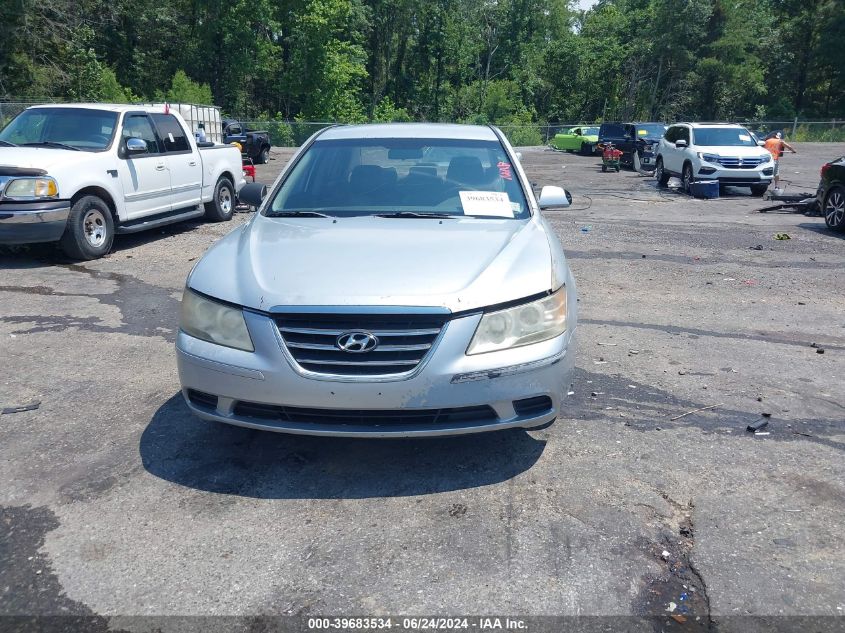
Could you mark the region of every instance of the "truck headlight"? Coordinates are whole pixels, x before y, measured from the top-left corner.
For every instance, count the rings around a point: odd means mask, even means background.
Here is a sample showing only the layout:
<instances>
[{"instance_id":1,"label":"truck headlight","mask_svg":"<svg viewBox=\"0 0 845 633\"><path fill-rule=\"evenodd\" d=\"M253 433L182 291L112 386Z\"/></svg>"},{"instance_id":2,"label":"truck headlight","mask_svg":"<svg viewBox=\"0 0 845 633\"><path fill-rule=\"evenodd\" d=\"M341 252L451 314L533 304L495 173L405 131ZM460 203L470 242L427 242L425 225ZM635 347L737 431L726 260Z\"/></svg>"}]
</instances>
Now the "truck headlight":
<instances>
[{"instance_id":1,"label":"truck headlight","mask_svg":"<svg viewBox=\"0 0 845 633\"><path fill-rule=\"evenodd\" d=\"M19 178L11 180L7 184L3 195L8 198L21 199L31 199L54 198L58 198L58 189L56 181L50 177L38 177L34 178Z\"/></svg>"},{"instance_id":2,"label":"truck headlight","mask_svg":"<svg viewBox=\"0 0 845 633\"><path fill-rule=\"evenodd\" d=\"M700 152L697 152L697 155L700 160L711 163L719 163L719 156L717 155Z\"/></svg>"},{"instance_id":3,"label":"truck headlight","mask_svg":"<svg viewBox=\"0 0 845 633\"><path fill-rule=\"evenodd\" d=\"M182 297L180 316L180 329L192 336L213 343L250 352L255 350L244 319L242 310L212 300L198 294L187 287Z\"/></svg>"},{"instance_id":4,"label":"truck headlight","mask_svg":"<svg viewBox=\"0 0 845 633\"><path fill-rule=\"evenodd\" d=\"M466 353L470 355L502 350L522 346L555 338L565 332L567 311L566 290L563 286L555 292L547 297L499 311L484 314L471 341Z\"/></svg>"},{"instance_id":5,"label":"truck headlight","mask_svg":"<svg viewBox=\"0 0 845 633\"><path fill-rule=\"evenodd\" d=\"M772 159L772 155L769 153L760 156L760 164L764 164L770 162Z\"/></svg>"}]
</instances>

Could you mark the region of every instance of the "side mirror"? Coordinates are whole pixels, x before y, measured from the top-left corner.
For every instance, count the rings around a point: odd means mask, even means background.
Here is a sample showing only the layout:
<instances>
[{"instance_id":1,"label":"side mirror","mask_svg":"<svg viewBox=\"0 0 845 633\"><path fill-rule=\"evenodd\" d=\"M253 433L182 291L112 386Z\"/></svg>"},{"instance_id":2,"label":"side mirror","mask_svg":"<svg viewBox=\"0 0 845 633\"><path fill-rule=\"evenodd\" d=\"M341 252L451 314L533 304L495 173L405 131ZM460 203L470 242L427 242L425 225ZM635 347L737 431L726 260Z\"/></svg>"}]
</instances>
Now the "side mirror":
<instances>
[{"instance_id":1,"label":"side mirror","mask_svg":"<svg viewBox=\"0 0 845 633\"><path fill-rule=\"evenodd\" d=\"M679 149L687 147L688 145L687 141L682 139L680 139L675 142L675 147Z\"/></svg>"},{"instance_id":2,"label":"side mirror","mask_svg":"<svg viewBox=\"0 0 845 633\"><path fill-rule=\"evenodd\" d=\"M539 207L542 209L565 208L571 205L572 198L571 194L560 187L554 186L544 186L541 191L539 201Z\"/></svg>"},{"instance_id":3,"label":"side mirror","mask_svg":"<svg viewBox=\"0 0 845 633\"><path fill-rule=\"evenodd\" d=\"M133 155L147 153L148 151L147 143L143 140L135 137L131 137L126 140L126 149L128 154Z\"/></svg>"},{"instance_id":4,"label":"side mirror","mask_svg":"<svg viewBox=\"0 0 845 633\"><path fill-rule=\"evenodd\" d=\"M765 142L763 141L759 141L758 139L757 145L761 147L765 147Z\"/></svg>"},{"instance_id":5,"label":"side mirror","mask_svg":"<svg viewBox=\"0 0 845 633\"><path fill-rule=\"evenodd\" d=\"M238 193L238 200L250 206L258 208L262 203L267 194L267 186L260 183L250 183L243 186Z\"/></svg>"}]
</instances>

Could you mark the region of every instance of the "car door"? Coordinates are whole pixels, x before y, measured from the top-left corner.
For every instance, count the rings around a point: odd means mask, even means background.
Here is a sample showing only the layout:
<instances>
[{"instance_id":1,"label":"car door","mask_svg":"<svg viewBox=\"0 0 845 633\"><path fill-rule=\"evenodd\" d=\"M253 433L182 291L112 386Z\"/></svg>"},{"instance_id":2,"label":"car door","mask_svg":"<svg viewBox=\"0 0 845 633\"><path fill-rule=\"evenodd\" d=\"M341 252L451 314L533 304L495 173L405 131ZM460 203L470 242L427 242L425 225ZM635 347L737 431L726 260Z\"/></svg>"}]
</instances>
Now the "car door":
<instances>
[{"instance_id":1,"label":"car door","mask_svg":"<svg viewBox=\"0 0 845 633\"><path fill-rule=\"evenodd\" d=\"M148 113L129 113L124 116L118 154L123 164L119 170L127 219L167 212L171 210L171 180L167 157L162 151L162 147ZM129 153L125 144L129 138L141 139L147 146L147 151L142 153Z\"/></svg>"},{"instance_id":2,"label":"car door","mask_svg":"<svg viewBox=\"0 0 845 633\"><path fill-rule=\"evenodd\" d=\"M199 150L193 148L184 129L177 118L172 114L152 114L151 116L159 136L162 140L170 172L171 200L173 209L179 209L197 206L201 201L202 179L202 167Z\"/></svg>"},{"instance_id":3,"label":"car door","mask_svg":"<svg viewBox=\"0 0 845 633\"><path fill-rule=\"evenodd\" d=\"M623 152L623 158L626 163L632 161L632 154L634 150L636 133L635 126L631 124L624 124L624 137L620 144L620 148Z\"/></svg>"},{"instance_id":4,"label":"car door","mask_svg":"<svg viewBox=\"0 0 845 633\"><path fill-rule=\"evenodd\" d=\"M680 132L680 126L672 126L667 131L661 144L660 154L663 160L664 170L671 172L676 171L673 166L676 161L676 157L678 150L675 146L675 141L679 138Z\"/></svg>"}]
</instances>

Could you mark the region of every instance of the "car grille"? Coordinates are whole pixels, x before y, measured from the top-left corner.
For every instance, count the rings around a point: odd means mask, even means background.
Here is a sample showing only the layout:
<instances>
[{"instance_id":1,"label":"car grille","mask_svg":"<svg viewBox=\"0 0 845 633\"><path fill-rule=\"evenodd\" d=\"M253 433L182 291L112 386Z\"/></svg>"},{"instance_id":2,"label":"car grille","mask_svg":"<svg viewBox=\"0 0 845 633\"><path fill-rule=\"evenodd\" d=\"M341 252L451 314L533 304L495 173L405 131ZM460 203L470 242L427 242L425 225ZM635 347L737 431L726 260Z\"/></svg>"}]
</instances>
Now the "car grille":
<instances>
[{"instance_id":1,"label":"car grille","mask_svg":"<svg viewBox=\"0 0 845 633\"><path fill-rule=\"evenodd\" d=\"M241 401L236 404L234 411L235 416L301 424L347 425L360 426L419 426L490 424L499 421L495 411L490 405L434 409L364 410L330 409L281 406Z\"/></svg>"},{"instance_id":2,"label":"car grille","mask_svg":"<svg viewBox=\"0 0 845 633\"><path fill-rule=\"evenodd\" d=\"M735 169L754 169L760 165L763 161L761 159L754 157L745 157L741 158L737 157L720 157L718 160L719 164L726 168Z\"/></svg>"},{"instance_id":3,"label":"car grille","mask_svg":"<svg viewBox=\"0 0 845 633\"><path fill-rule=\"evenodd\" d=\"M428 354L448 319L448 315L428 314L316 314L290 314L274 315L275 322L287 348L298 365L308 371L327 375L346 376L377 376L398 375L412 372ZM348 332L366 332L374 335L378 340L378 345L371 351L360 353L352 353L339 349L336 343L339 336Z\"/></svg>"}]
</instances>

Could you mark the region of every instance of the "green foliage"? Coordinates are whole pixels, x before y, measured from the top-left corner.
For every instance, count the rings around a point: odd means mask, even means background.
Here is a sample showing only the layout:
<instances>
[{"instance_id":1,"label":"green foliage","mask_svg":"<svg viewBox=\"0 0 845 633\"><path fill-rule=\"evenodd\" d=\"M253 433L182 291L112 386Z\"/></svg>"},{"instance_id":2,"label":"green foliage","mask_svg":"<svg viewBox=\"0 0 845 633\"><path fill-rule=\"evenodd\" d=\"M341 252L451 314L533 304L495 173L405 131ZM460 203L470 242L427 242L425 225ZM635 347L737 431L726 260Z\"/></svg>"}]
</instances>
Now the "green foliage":
<instances>
[{"instance_id":1,"label":"green foliage","mask_svg":"<svg viewBox=\"0 0 845 633\"><path fill-rule=\"evenodd\" d=\"M157 100L166 101L174 103L213 104L214 101L209 84L201 84L190 79L184 71L179 70L173 75L170 86L166 93L157 92Z\"/></svg>"},{"instance_id":2,"label":"green foliage","mask_svg":"<svg viewBox=\"0 0 845 633\"><path fill-rule=\"evenodd\" d=\"M6 0L0 27L0 96L119 101L162 99L215 104L248 121L270 111L291 122L272 132L281 143L301 141L317 129L305 121L451 120L506 125L518 144L537 141L537 124L621 119L666 120L705 118L845 119L845 68L839 52L845 37L845 4L840 0L601 0L587 11L578 11L571 0L171 0Z\"/></svg>"}]
</instances>

